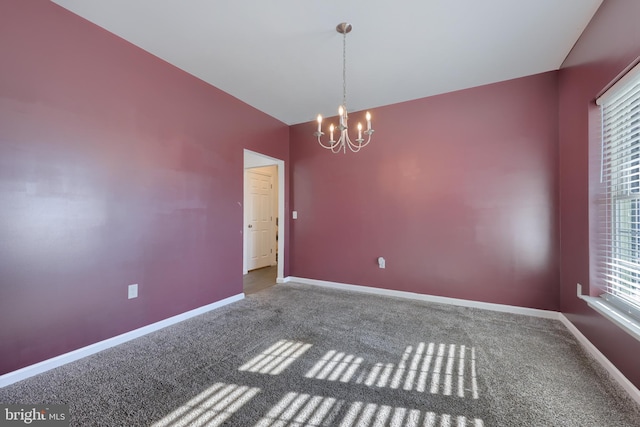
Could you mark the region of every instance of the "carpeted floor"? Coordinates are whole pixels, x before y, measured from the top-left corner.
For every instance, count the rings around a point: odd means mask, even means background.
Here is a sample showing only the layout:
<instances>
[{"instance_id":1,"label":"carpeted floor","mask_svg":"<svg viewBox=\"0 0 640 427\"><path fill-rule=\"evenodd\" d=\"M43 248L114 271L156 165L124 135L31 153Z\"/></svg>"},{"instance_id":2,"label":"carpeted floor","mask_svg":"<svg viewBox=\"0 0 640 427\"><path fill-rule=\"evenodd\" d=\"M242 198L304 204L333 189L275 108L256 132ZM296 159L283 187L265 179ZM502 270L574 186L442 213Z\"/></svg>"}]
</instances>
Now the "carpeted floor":
<instances>
[{"instance_id":1,"label":"carpeted floor","mask_svg":"<svg viewBox=\"0 0 640 427\"><path fill-rule=\"evenodd\" d=\"M235 426L457 426L640 426L640 409L585 352L560 322L551 320L291 284L273 286L230 305L21 382L0 389L0 403L68 403L74 426L149 426L226 425Z\"/></svg>"}]
</instances>

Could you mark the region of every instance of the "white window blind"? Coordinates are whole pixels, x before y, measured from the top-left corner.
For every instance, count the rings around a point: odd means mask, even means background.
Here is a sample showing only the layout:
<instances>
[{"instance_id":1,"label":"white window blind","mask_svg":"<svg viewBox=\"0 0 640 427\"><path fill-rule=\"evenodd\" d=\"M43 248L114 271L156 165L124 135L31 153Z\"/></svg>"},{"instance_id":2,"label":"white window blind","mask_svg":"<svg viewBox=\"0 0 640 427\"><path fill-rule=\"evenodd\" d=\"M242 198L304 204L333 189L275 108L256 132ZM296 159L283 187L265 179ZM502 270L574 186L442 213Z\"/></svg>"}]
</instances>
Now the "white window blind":
<instances>
[{"instance_id":1,"label":"white window blind","mask_svg":"<svg viewBox=\"0 0 640 427\"><path fill-rule=\"evenodd\" d=\"M602 118L601 208L597 212L600 236L596 249L598 268L597 284L605 294L606 299L625 311L637 316L640 312L640 64L631 70L596 101L601 108Z\"/></svg>"}]
</instances>

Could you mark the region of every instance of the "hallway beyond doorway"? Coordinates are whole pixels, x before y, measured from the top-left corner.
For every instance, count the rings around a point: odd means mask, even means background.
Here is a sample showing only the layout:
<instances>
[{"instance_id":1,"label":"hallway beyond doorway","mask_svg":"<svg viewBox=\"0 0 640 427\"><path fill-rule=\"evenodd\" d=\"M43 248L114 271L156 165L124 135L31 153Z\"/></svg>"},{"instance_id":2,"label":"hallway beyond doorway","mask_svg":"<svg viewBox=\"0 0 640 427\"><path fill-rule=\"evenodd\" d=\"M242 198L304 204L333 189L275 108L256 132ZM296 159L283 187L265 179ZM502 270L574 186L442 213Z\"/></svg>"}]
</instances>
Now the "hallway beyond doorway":
<instances>
[{"instance_id":1,"label":"hallway beyond doorway","mask_svg":"<svg viewBox=\"0 0 640 427\"><path fill-rule=\"evenodd\" d=\"M277 270L277 266L271 266L250 271L250 272L243 277L243 292L248 295L261 291L276 284Z\"/></svg>"}]
</instances>

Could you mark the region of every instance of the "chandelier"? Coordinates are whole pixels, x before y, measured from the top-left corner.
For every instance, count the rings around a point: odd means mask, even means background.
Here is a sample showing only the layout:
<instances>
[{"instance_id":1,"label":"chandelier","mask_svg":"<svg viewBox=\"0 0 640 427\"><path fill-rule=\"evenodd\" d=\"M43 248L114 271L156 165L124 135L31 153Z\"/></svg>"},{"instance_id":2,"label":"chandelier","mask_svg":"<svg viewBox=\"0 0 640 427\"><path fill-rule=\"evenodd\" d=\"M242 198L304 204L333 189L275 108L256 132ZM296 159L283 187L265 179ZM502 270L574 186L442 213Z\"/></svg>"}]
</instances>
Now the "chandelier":
<instances>
[{"instance_id":1,"label":"chandelier","mask_svg":"<svg viewBox=\"0 0 640 427\"><path fill-rule=\"evenodd\" d=\"M339 23L336 28L336 32L343 34L343 100L338 110L339 120L339 124L336 129L332 123L329 128L329 134L330 138L328 144L322 143L321 138L324 134L322 131L322 116L318 114L317 118L318 126L317 130L314 134L317 138L320 145L325 149L329 149L334 153L342 152L346 153L347 146L353 152L357 152L368 144L374 131L371 127L371 116L369 112L366 112L367 129L363 131L361 122L357 124L358 138L353 141L349 137L347 125L348 121L348 115L346 105L346 34L352 30L352 25L347 23ZM339 134L338 141L334 140L334 130ZM367 136L366 141L363 137L363 133Z\"/></svg>"}]
</instances>

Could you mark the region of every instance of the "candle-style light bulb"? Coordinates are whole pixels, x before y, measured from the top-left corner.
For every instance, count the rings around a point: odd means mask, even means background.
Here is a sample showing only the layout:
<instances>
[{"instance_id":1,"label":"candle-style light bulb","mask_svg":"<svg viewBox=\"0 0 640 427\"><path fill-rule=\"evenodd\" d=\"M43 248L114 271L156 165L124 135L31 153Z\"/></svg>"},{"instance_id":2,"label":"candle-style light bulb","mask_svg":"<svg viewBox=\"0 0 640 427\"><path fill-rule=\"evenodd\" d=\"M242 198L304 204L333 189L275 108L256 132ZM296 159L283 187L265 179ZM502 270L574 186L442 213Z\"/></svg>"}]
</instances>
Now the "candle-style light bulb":
<instances>
[{"instance_id":1,"label":"candle-style light bulb","mask_svg":"<svg viewBox=\"0 0 640 427\"><path fill-rule=\"evenodd\" d=\"M361 123L359 123L357 124L358 132L358 139L362 139L362 127Z\"/></svg>"},{"instance_id":2,"label":"candle-style light bulb","mask_svg":"<svg viewBox=\"0 0 640 427\"><path fill-rule=\"evenodd\" d=\"M367 130L370 130L371 128L371 114L368 112L366 112L367 128Z\"/></svg>"},{"instance_id":3,"label":"candle-style light bulb","mask_svg":"<svg viewBox=\"0 0 640 427\"><path fill-rule=\"evenodd\" d=\"M321 130L322 117L319 113L317 117L318 127L318 131L320 134Z\"/></svg>"},{"instance_id":4,"label":"candle-style light bulb","mask_svg":"<svg viewBox=\"0 0 640 427\"><path fill-rule=\"evenodd\" d=\"M339 115L340 125L343 126L344 124L344 109L342 105L341 105L338 110Z\"/></svg>"},{"instance_id":5,"label":"candle-style light bulb","mask_svg":"<svg viewBox=\"0 0 640 427\"><path fill-rule=\"evenodd\" d=\"M330 126L330 141L333 141L334 137L333 139L334 126L332 123Z\"/></svg>"}]
</instances>

